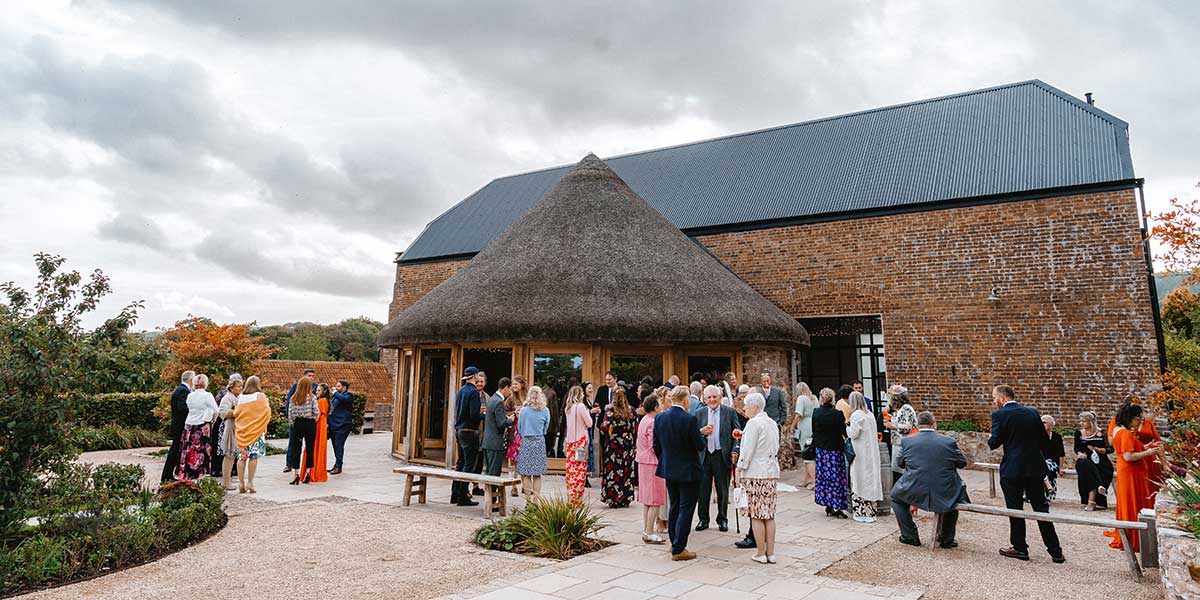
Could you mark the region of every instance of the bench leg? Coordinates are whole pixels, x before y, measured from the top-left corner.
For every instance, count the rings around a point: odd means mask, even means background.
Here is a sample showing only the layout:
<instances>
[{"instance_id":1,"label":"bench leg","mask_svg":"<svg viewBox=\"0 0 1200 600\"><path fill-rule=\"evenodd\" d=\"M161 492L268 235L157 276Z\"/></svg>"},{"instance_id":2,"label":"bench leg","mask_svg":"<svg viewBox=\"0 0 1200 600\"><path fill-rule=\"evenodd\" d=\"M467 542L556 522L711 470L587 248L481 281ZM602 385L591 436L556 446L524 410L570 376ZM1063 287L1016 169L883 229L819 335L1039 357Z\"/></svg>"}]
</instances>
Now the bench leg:
<instances>
[{"instance_id":1,"label":"bench leg","mask_svg":"<svg viewBox=\"0 0 1200 600\"><path fill-rule=\"evenodd\" d=\"M428 480L426 476L420 476L417 481L417 485L419 489L418 495L419 503L422 504L426 504L427 496L427 486Z\"/></svg>"},{"instance_id":2,"label":"bench leg","mask_svg":"<svg viewBox=\"0 0 1200 600\"><path fill-rule=\"evenodd\" d=\"M412 474L408 474L406 478L404 493L403 504L405 506L409 506L411 502L413 483L414 478Z\"/></svg>"},{"instance_id":3,"label":"bench leg","mask_svg":"<svg viewBox=\"0 0 1200 600\"><path fill-rule=\"evenodd\" d=\"M490 517L493 511L495 499L494 496L494 486L490 485L485 485L484 488L484 515Z\"/></svg>"},{"instance_id":4,"label":"bench leg","mask_svg":"<svg viewBox=\"0 0 1200 600\"><path fill-rule=\"evenodd\" d=\"M996 498L996 471L989 470L989 498Z\"/></svg>"},{"instance_id":5,"label":"bench leg","mask_svg":"<svg viewBox=\"0 0 1200 600\"><path fill-rule=\"evenodd\" d=\"M939 546L943 523L944 513L935 513L933 534L931 540L931 551L935 549Z\"/></svg>"},{"instance_id":6,"label":"bench leg","mask_svg":"<svg viewBox=\"0 0 1200 600\"><path fill-rule=\"evenodd\" d=\"M507 494L506 494L503 486L498 486L499 491L498 496L499 508L499 512L501 516L507 516Z\"/></svg>"},{"instance_id":7,"label":"bench leg","mask_svg":"<svg viewBox=\"0 0 1200 600\"><path fill-rule=\"evenodd\" d=\"M1124 548L1124 551L1128 560L1130 568L1135 580L1140 581L1142 578L1142 570L1134 553L1130 543L1130 537L1126 529L1117 528L1118 533Z\"/></svg>"}]
</instances>

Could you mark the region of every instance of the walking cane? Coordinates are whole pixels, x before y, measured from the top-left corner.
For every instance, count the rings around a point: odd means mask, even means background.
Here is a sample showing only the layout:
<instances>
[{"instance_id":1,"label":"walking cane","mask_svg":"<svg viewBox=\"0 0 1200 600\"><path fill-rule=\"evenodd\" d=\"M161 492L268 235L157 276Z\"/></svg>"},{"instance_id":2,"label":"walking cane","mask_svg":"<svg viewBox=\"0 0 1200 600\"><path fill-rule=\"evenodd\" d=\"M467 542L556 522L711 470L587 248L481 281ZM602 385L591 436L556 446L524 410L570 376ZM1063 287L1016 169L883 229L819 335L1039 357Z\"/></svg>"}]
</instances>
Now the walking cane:
<instances>
[{"instance_id":1,"label":"walking cane","mask_svg":"<svg viewBox=\"0 0 1200 600\"><path fill-rule=\"evenodd\" d=\"M735 511L735 532L740 534L740 514L739 509L735 506L734 513ZM731 469L731 479L735 479L736 469Z\"/></svg>"}]
</instances>

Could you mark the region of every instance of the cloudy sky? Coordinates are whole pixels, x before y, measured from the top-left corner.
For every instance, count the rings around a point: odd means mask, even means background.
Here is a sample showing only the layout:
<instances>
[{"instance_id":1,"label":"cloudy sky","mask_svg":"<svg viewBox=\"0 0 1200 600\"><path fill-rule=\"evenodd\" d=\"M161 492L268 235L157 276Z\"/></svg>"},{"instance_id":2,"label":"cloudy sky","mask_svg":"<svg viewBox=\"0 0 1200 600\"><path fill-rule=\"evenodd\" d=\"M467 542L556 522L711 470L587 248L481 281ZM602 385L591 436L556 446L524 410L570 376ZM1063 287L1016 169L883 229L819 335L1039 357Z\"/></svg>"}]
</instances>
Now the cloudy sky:
<instances>
[{"instance_id":1,"label":"cloudy sky","mask_svg":"<svg viewBox=\"0 0 1200 600\"><path fill-rule=\"evenodd\" d=\"M192 314L239 322L333 321L357 315L385 319L395 252L405 249L427 221L496 176L575 161L591 150L602 157L1038 77L1077 96L1092 90L1100 107L1130 122L1135 171L1147 180L1147 199L1153 211L1174 196L1196 197L1200 171L1200 78L1193 62L1200 53L1200 4L1189 2L549 2L381 2L322 0L267 2L164 0L41 0L7 6L0 30L0 281L30 282L34 251L58 252L79 270L104 269L116 288L105 311L139 298L147 303L139 327L153 329Z\"/></svg>"}]
</instances>

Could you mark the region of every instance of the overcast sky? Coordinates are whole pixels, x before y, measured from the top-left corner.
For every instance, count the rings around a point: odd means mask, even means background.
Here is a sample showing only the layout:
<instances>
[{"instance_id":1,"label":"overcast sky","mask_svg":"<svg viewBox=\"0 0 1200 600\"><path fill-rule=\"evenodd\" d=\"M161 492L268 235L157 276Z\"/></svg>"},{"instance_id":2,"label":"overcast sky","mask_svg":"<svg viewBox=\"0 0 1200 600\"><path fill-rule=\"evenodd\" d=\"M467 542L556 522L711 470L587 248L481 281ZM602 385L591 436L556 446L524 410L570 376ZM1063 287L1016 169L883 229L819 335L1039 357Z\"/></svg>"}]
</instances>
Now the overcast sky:
<instances>
[{"instance_id":1,"label":"overcast sky","mask_svg":"<svg viewBox=\"0 0 1200 600\"><path fill-rule=\"evenodd\" d=\"M0 281L30 282L35 251L59 253L79 270L104 269L116 290L102 313L139 298L147 302L139 328L164 327L192 312L222 321L274 323L304 320L326 323L363 314L384 321L394 273L393 254L406 248L427 221L497 176L576 161L591 150L603 157L1038 77L1076 96L1094 91L1098 106L1130 122L1134 170L1145 179L1151 211L1175 196L1196 197L1200 170L1199 3L1189 2L630 2L383 2L316 0L286 2L41 0L8 5L0 25Z\"/></svg>"}]
</instances>

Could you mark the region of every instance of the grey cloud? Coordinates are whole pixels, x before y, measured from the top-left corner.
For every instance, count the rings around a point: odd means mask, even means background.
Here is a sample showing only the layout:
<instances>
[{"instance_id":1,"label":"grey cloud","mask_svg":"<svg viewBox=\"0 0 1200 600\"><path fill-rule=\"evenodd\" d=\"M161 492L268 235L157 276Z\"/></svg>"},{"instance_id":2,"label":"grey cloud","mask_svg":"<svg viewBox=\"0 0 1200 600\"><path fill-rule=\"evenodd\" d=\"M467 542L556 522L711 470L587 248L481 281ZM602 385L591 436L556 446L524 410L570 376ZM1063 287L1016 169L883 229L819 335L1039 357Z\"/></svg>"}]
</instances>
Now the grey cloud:
<instances>
[{"instance_id":1,"label":"grey cloud","mask_svg":"<svg viewBox=\"0 0 1200 600\"><path fill-rule=\"evenodd\" d=\"M98 231L101 238L138 245L157 251L167 251L171 249L166 233L155 223L148 219L119 213L115 218L100 225Z\"/></svg>"},{"instance_id":2,"label":"grey cloud","mask_svg":"<svg viewBox=\"0 0 1200 600\"><path fill-rule=\"evenodd\" d=\"M377 299L386 298L390 290L390 271L382 265L371 274L354 273L339 269L326 257L297 259L269 257L266 252L275 241L263 235L241 234L237 236L211 235L203 239L194 250L196 257L217 265L237 276L256 281L268 283L296 290L308 291L344 297ZM337 252L331 246L331 240L321 240L322 252ZM352 257L362 259L362 254L351 252ZM376 256L374 262L362 261L369 265L379 260Z\"/></svg>"}]
</instances>

